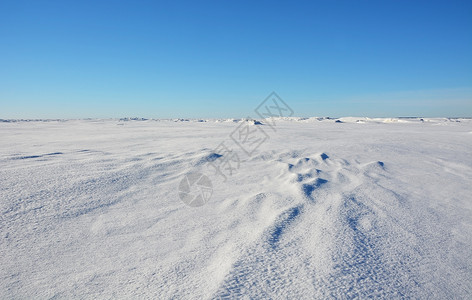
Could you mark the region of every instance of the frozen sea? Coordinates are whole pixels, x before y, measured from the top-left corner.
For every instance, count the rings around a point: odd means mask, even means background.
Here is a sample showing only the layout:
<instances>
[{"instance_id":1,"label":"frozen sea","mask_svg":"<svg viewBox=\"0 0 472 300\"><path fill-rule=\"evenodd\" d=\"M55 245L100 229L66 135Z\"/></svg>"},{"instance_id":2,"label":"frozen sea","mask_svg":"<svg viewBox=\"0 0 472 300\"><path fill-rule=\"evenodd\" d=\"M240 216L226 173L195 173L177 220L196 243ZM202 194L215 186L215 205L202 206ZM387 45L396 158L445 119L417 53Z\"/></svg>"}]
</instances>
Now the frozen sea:
<instances>
[{"instance_id":1,"label":"frozen sea","mask_svg":"<svg viewBox=\"0 0 472 300\"><path fill-rule=\"evenodd\" d=\"M401 298L430 299L472 299L472 119L281 118L262 121L261 126L244 120L145 120L141 119L73 120L3 120L0 124L0 299L6 299L302 299Z\"/></svg>"}]
</instances>

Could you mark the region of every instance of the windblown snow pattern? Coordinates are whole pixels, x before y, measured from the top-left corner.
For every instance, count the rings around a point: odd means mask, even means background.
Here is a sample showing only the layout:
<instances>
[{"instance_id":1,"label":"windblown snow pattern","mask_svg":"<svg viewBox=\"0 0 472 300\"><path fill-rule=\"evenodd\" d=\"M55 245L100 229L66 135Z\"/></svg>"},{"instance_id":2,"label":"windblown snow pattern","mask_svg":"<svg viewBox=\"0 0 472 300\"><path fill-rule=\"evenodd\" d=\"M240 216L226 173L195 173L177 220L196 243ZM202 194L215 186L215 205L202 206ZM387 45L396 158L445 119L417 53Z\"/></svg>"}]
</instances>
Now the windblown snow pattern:
<instances>
[{"instance_id":1,"label":"windblown snow pattern","mask_svg":"<svg viewBox=\"0 0 472 300\"><path fill-rule=\"evenodd\" d=\"M0 132L0 299L237 299L345 299L362 298L471 299L472 292L472 119L280 118L251 123L240 120L153 120L137 119L83 120L1 120ZM189 183L180 185L188 173L203 174L209 178L204 205L195 207L181 201L182 185L190 194ZM249 156L232 138L239 125L266 132L268 137ZM238 154L232 174L223 179L211 165L228 158L229 153ZM221 142L234 152L221 151Z\"/></svg>"}]
</instances>

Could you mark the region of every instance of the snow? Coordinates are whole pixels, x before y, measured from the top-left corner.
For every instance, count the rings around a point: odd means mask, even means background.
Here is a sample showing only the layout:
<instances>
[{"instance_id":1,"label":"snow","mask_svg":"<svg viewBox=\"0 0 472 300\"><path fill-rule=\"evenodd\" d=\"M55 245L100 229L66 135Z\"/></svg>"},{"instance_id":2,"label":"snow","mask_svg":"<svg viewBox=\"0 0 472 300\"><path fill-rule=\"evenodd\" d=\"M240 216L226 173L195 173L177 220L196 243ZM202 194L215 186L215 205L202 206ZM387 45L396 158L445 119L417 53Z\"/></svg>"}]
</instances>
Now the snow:
<instances>
[{"instance_id":1,"label":"snow","mask_svg":"<svg viewBox=\"0 0 472 300\"><path fill-rule=\"evenodd\" d=\"M180 299L245 298L277 299L364 298L368 297L437 299L470 298L472 293L472 119L368 118L349 117L336 119L322 118L281 118L251 123L250 130L262 130L269 136L250 156L234 142L238 126L250 125L245 119L208 120L198 119L149 120L138 118L107 120L0 120L0 273L0 299L135 298ZM211 180L212 192L207 204L197 207L187 206L178 194L187 173L205 174ZM224 178L215 172L213 165L231 154L237 153L239 166ZM235 152L222 152L221 143ZM275 120L276 127L267 126Z\"/></svg>"}]
</instances>

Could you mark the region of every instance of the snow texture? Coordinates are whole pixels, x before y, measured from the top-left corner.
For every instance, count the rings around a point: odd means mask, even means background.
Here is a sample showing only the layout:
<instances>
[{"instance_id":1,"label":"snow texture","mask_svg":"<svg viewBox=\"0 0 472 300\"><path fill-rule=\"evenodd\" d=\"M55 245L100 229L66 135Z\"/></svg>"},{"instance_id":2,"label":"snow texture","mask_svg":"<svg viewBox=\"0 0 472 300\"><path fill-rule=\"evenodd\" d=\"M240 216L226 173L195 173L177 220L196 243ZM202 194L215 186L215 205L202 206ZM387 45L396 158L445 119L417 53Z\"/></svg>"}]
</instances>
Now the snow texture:
<instances>
[{"instance_id":1,"label":"snow texture","mask_svg":"<svg viewBox=\"0 0 472 300\"><path fill-rule=\"evenodd\" d=\"M366 298L471 299L472 292L472 119L429 119L409 118L377 119L351 118L284 118L252 122L250 129L264 130L269 137L250 157L230 138L232 131L248 121L235 119L213 120L191 119L151 120L136 118L108 120L0 120L0 299L107 299L111 298L196 299L336 299ZM207 174L213 189L210 200L201 207L187 206L179 197L179 185L187 173ZM211 166L229 155L217 149L222 142L240 156L239 167L224 179ZM276 127L266 125L275 121Z\"/></svg>"}]
</instances>

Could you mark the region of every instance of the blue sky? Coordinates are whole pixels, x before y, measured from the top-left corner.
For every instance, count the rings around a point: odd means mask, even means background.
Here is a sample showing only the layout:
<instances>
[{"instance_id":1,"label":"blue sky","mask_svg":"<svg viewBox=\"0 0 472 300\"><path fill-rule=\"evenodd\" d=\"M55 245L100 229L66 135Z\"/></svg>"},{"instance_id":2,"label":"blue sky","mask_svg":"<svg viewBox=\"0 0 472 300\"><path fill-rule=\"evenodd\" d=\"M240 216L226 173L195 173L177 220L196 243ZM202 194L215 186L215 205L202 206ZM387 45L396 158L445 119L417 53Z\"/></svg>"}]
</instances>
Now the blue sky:
<instances>
[{"instance_id":1,"label":"blue sky","mask_svg":"<svg viewBox=\"0 0 472 300\"><path fill-rule=\"evenodd\" d=\"M0 118L67 118L136 116L155 118L184 117L236 117L255 116L253 110L270 92L275 91L290 105L298 116L472 116L472 1L165 1L2 1L0 5Z\"/></svg>"}]
</instances>

